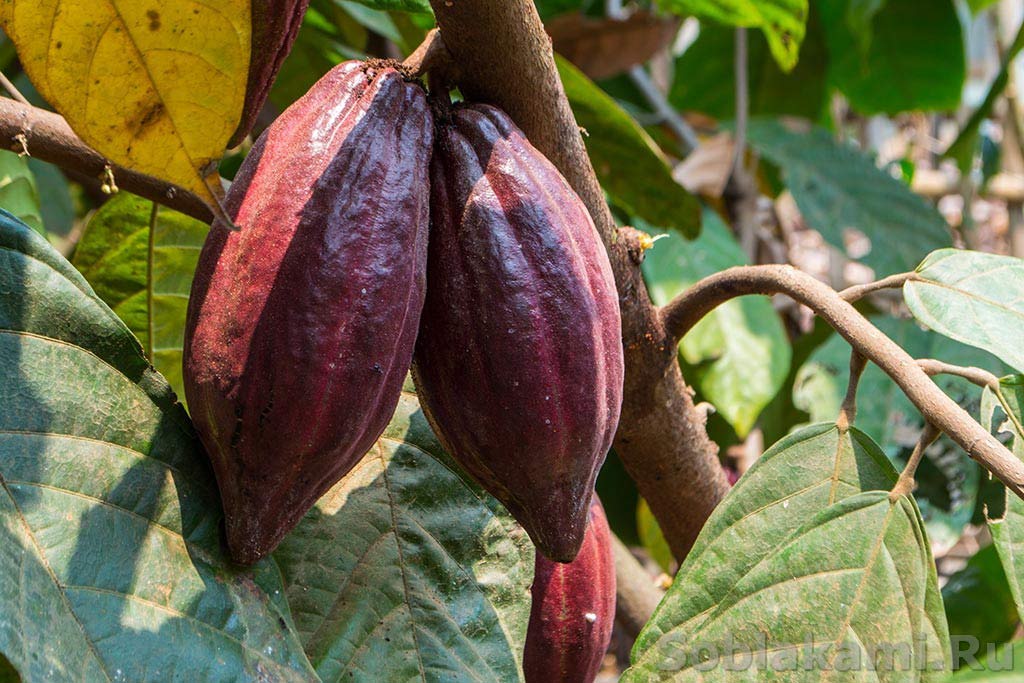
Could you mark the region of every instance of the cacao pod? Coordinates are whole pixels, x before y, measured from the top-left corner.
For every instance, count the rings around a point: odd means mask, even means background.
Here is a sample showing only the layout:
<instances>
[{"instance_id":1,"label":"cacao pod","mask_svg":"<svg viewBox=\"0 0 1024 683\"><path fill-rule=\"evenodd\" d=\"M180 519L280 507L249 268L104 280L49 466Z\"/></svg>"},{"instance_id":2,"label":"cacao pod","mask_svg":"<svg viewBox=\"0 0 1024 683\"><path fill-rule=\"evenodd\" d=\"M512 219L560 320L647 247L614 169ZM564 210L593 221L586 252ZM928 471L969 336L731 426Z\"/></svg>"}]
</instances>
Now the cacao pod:
<instances>
[{"instance_id":1,"label":"cacao pod","mask_svg":"<svg viewBox=\"0 0 1024 683\"><path fill-rule=\"evenodd\" d=\"M448 123L440 126L431 169L431 234L428 263L428 292L412 371L425 413L447 451L522 524L540 551L555 561L572 561L582 541L596 476L610 446L619 417L623 377L620 313L611 268L587 209L562 176L501 110L486 105L455 106Z\"/></svg>"},{"instance_id":2,"label":"cacao pod","mask_svg":"<svg viewBox=\"0 0 1024 683\"><path fill-rule=\"evenodd\" d=\"M240 122L228 146L233 147L239 144L250 132L269 94L278 72L294 43L310 0L253 0L251 4L251 17L252 25L250 59L245 101Z\"/></svg>"},{"instance_id":3,"label":"cacao pod","mask_svg":"<svg viewBox=\"0 0 1024 683\"><path fill-rule=\"evenodd\" d=\"M424 295L429 203L429 164L434 126L424 91L394 69L348 61L332 70L277 120L255 144L227 194L227 207L240 230L231 231L215 223L203 248L193 284L186 325L184 375L187 399L198 431L212 461L223 502L229 549L236 562L250 564L271 551L318 498L358 462L381 434L394 411L410 364Z\"/></svg>"},{"instance_id":4,"label":"cacao pod","mask_svg":"<svg viewBox=\"0 0 1024 683\"><path fill-rule=\"evenodd\" d=\"M554 563L538 553L535 563L535 576L532 588L532 604L523 661L526 683L592 683L596 677L610 641L616 608L616 582L610 530L601 504L595 493L590 510L590 520L579 555L569 564Z\"/></svg>"}]
</instances>

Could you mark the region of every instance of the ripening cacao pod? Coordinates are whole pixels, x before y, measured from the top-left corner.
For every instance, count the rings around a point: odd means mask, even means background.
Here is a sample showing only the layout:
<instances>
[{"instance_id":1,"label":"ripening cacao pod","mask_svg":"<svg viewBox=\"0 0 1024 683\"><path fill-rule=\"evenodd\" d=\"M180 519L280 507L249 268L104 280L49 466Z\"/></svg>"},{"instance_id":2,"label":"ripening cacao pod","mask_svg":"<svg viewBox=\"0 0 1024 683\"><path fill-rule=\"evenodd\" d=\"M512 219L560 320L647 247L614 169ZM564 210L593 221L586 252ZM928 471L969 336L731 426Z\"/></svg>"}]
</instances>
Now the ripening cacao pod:
<instances>
[{"instance_id":1,"label":"ripening cacao pod","mask_svg":"<svg viewBox=\"0 0 1024 683\"><path fill-rule=\"evenodd\" d=\"M264 132L244 162L227 196L227 207L239 228L236 232L215 223L201 253L189 303L184 352L184 376L187 399L200 436L211 459L221 493L229 548L235 561L248 564L269 553L323 493L354 466L384 430L397 403L410 364L424 295L429 202L429 163L433 133L432 118L423 89L390 67L348 61L332 70Z\"/></svg>"},{"instance_id":2,"label":"ripening cacao pod","mask_svg":"<svg viewBox=\"0 0 1024 683\"><path fill-rule=\"evenodd\" d=\"M239 144L250 132L269 94L278 72L294 43L310 0L253 0L251 4L251 17L252 25L250 59L245 101L240 122L228 146L233 147Z\"/></svg>"},{"instance_id":3,"label":"ripening cacao pod","mask_svg":"<svg viewBox=\"0 0 1024 683\"><path fill-rule=\"evenodd\" d=\"M579 554L570 564L554 563L538 553L535 563L535 576L532 588L532 605L523 660L526 683L593 683L610 642L616 606L616 583L610 531L601 503L595 494L590 510L590 521Z\"/></svg>"},{"instance_id":4,"label":"ripening cacao pod","mask_svg":"<svg viewBox=\"0 0 1024 683\"><path fill-rule=\"evenodd\" d=\"M431 235L428 264L428 291L413 370L424 412L447 451L520 521L540 551L557 562L573 560L582 542L596 475L610 446L619 417L623 377L623 356L617 295L609 262L587 209L562 176L501 110L486 105L456 106L439 131L431 169Z\"/></svg>"}]
</instances>

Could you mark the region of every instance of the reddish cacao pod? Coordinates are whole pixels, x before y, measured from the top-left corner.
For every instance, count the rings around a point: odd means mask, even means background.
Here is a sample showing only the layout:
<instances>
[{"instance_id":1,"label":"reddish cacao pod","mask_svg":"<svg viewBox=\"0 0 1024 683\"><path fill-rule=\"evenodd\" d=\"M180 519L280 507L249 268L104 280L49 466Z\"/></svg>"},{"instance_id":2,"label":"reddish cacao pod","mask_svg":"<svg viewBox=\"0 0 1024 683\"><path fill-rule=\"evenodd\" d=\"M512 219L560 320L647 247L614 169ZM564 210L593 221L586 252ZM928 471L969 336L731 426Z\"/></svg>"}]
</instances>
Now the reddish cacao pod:
<instances>
[{"instance_id":1,"label":"reddish cacao pod","mask_svg":"<svg viewBox=\"0 0 1024 683\"><path fill-rule=\"evenodd\" d=\"M411 359L424 295L429 202L429 166L434 126L424 91L393 69L348 61L332 70L275 122L256 143L228 193L227 206L240 230L232 232L215 223L202 251L189 302L184 353L184 375L187 399L198 431L213 464L223 501L229 549L236 562L249 564L270 552L318 498L358 462L385 428L396 406Z\"/></svg>"},{"instance_id":2,"label":"reddish cacao pod","mask_svg":"<svg viewBox=\"0 0 1024 683\"><path fill-rule=\"evenodd\" d=\"M518 519L543 554L556 561L571 562L581 545L596 476L612 441L620 411L623 375L620 315L611 267L586 207L558 172L501 110L483 105L456 106L448 123L440 126L431 171L432 234L429 247L427 299L414 362L414 375L424 411L447 451Z\"/></svg>"},{"instance_id":3,"label":"reddish cacao pod","mask_svg":"<svg viewBox=\"0 0 1024 683\"><path fill-rule=\"evenodd\" d=\"M526 683L593 683L610 642L616 606L616 583L610 531L601 503L595 494L590 511L590 520L581 549L575 560L568 564L555 563L538 554L536 558L531 611L523 660Z\"/></svg>"},{"instance_id":4,"label":"reddish cacao pod","mask_svg":"<svg viewBox=\"0 0 1024 683\"><path fill-rule=\"evenodd\" d=\"M251 4L251 15L252 25L250 61L245 101L241 120L228 146L233 147L239 144L250 132L269 94L278 72L294 43L310 0L253 0Z\"/></svg>"}]
</instances>

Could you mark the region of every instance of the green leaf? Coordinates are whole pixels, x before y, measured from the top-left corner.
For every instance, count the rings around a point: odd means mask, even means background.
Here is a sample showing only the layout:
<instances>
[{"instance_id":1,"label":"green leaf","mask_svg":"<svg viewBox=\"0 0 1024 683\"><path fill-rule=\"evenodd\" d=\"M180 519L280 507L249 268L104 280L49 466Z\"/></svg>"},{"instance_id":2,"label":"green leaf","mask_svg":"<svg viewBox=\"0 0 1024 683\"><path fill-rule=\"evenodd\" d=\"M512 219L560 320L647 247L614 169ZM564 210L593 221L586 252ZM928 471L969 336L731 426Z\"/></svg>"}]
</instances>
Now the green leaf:
<instances>
[{"instance_id":1,"label":"green leaf","mask_svg":"<svg viewBox=\"0 0 1024 683\"><path fill-rule=\"evenodd\" d=\"M788 374L791 351L784 328L769 299L761 297L743 297L727 302L702 319L681 341L680 350L683 361L695 368L687 374L702 394L743 438L750 431L761 411L779 391ZM676 234L667 233L646 253L642 269L652 299L656 305L664 305L699 279L733 266L746 264L745 255L726 225L712 211L705 213L704 228L700 237L688 243Z\"/></svg>"},{"instance_id":2,"label":"green leaf","mask_svg":"<svg viewBox=\"0 0 1024 683\"><path fill-rule=\"evenodd\" d=\"M801 42L804 36L808 10L808 0L659 0L660 6L669 11L683 15L694 14L707 17L728 25L761 29L767 39L772 55L784 70L789 71L796 65Z\"/></svg>"},{"instance_id":3,"label":"green leaf","mask_svg":"<svg viewBox=\"0 0 1024 683\"><path fill-rule=\"evenodd\" d=\"M772 119L757 118L750 121L747 139L766 157L781 168L786 185L793 195L807 224L820 232L829 243L842 250L844 246L844 231L851 228L858 230L871 241L871 251L861 259L880 276L911 269L919 262L922 253L949 245L951 241L948 225L935 208L901 182L875 166L872 160L854 148L836 141L828 131L816 126L807 132L797 132Z\"/></svg>"},{"instance_id":4,"label":"green leaf","mask_svg":"<svg viewBox=\"0 0 1024 683\"><path fill-rule=\"evenodd\" d=\"M432 9L428 0L356 0L353 2L348 2L344 0L337 0L339 4L347 6L357 5L363 5L374 10L383 11L395 11L432 14Z\"/></svg>"},{"instance_id":5,"label":"green leaf","mask_svg":"<svg viewBox=\"0 0 1024 683\"><path fill-rule=\"evenodd\" d=\"M127 325L142 342L144 351L156 367L170 382L179 397L183 400L182 353L186 312L193 274L209 227L204 223L164 207L159 207L150 245L150 224L154 203L133 195L120 193L100 208L90 221L77 247L73 261L99 295Z\"/></svg>"},{"instance_id":6,"label":"green leaf","mask_svg":"<svg viewBox=\"0 0 1024 683\"><path fill-rule=\"evenodd\" d=\"M959 636L969 636L977 639L983 651L991 644L999 644L1008 641L1013 635L1019 622L1010 587L995 546L990 545L973 554L964 568L950 576L942 591L942 595L950 633Z\"/></svg>"},{"instance_id":7,"label":"green leaf","mask_svg":"<svg viewBox=\"0 0 1024 683\"><path fill-rule=\"evenodd\" d=\"M657 521L645 500L639 499L636 510L636 518L637 530L643 547L647 550L651 557L666 573L670 573L675 562L672 552Z\"/></svg>"},{"instance_id":8,"label":"green leaf","mask_svg":"<svg viewBox=\"0 0 1024 683\"><path fill-rule=\"evenodd\" d=\"M856 37L862 60L868 58L872 38L872 25L874 17L884 7L886 0L849 0L846 10L846 23L852 35Z\"/></svg>"},{"instance_id":9,"label":"green leaf","mask_svg":"<svg viewBox=\"0 0 1024 683\"><path fill-rule=\"evenodd\" d=\"M133 335L91 289L85 280L39 236L7 213L0 218L0 344L0 616L0 648L28 681L87 681L248 680L312 681L315 677L292 629L277 570L266 562L247 572L231 568L221 549L219 501L214 482L186 418L166 381L150 367Z\"/></svg>"},{"instance_id":10,"label":"green leaf","mask_svg":"<svg viewBox=\"0 0 1024 683\"><path fill-rule=\"evenodd\" d=\"M980 139L980 129L983 121L991 116L993 107L1008 84L1010 66L1019 52L1024 48L1024 24L1022 24L1015 38L1003 57L1000 69L989 88L985 98L962 127L957 137L943 155L955 160L962 174L966 174L971 170Z\"/></svg>"},{"instance_id":11,"label":"green leaf","mask_svg":"<svg viewBox=\"0 0 1024 683\"><path fill-rule=\"evenodd\" d=\"M972 13L977 14L986 9L990 6L995 4L998 0L967 0L967 6L971 9Z\"/></svg>"},{"instance_id":12,"label":"green leaf","mask_svg":"<svg viewBox=\"0 0 1024 683\"><path fill-rule=\"evenodd\" d=\"M5 150L0 150L0 208L7 210L22 221L41 234L46 234L43 222L38 191L35 178L28 165L28 158Z\"/></svg>"},{"instance_id":13,"label":"green leaf","mask_svg":"<svg viewBox=\"0 0 1024 683\"><path fill-rule=\"evenodd\" d=\"M786 75L769 57L768 43L760 33L748 34L749 107L751 115L794 115L818 121L826 106L826 71L828 58L816 10L812 7L805 40L800 51L801 58L794 69ZM702 25L697 39L675 62L675 75L668 98L677 109L701 112L718 119L731 120L735 117L735 65L734 30L712 23Z\"/></svg>"},{"instance_id":14,"label":"green leaf","mask_svg":"<svg viewBox=\"0 0 1024 683\"><path fill-rule=\"evenodd\" d=\"M526 535L502 507L460 472L428 427L414 395L404 393L395 416L374 450L323 498L274 553L284 576L288 600L296 615L296 627L322 681L345 681L367 677L383 681L477 680L501 682L522 680L521 661L530 609L535 550Z\"/></svg>"},{"instance_id":15,"label":"green leaf","mask_svg":"<svg viewBox=\"0 0 1024 683\"><path fill-rule=\"evenodd\" d=\"M1007 577L1018 615L1024 620L1024 501L1006 490L1005 515L1000 519L988 519L988 526ZM1002 412L1009 418L1000 431L1011 433L1013 453L1020 458L1024 458L1024 440L1017 426L1024 422L1024 376L1016 375L1000 379L999 393ZM995 401L988 400L982 411L981 424L991 431ZM987 396L992 397L992 389L986 388Z\"/></svg>"},{"instance_id":16,"label":"green leaf","mask_svg":"<svg viewBox=\"0 0 1024 683\"><path fill-rule=\"evenodd\" d=\"M886 0L884 7L872 15L870 41L866 54L862 49L864 37L853 32L849 22L852 0L820 0L819 6L831 58L829 65L830 81L846 96L853 108L863 114L896 113L914 110L954 110L958 108L966 71L962 29L953 0L935 0L925 3L915 0Z\"/></svg>"},{"instance_id":17,"label":"green leaf","mask_svg":"<svg viewBox=\"0 0 1024 683\"><path fill-rule=\"evenodd\" d=\"M70 234L76 217L74 202L71 193L69 182L58 167L29 156L28 161L29 169L36 182L38 193L41 198L40 207L43 222L49 235L65 238Z\"/></svg>"},{"instance_id":18,"label":"green leaf","mask_svg":"<svg viewBox=\"0 0 1024 683\"><path fill-rule=\"evenodd\" d=\"M928 255L917 269L917 278L906 283L903 288L904 298L913 315L923 324L936 332L958 341L990 352L1018 371L1024 371L1024 347L1020 342L1024 335L1024 259L963 250L941 249Z\"/></svg>"},{"instance_id":19,"label":"green leaf","mask_svg":"<svg viewBox=\"0 0 1024 683\"><path fill-rule=\"evenodd\" d=\"M701 209L698 200L674 180L664 155L646 132L612 99L575 67L556 55L556 63L568 98L578 123L587 131L584 140L599 180L614 202L629 213L640 217L652 224L676 230L687 237L695 237L700 231Z\"/></svg>"},{"instance_id":20,"label":"green leaf","mask_svg":"<svg viewBox=\"0 0 1024 683\"><path fill-rule=\"evenodd\" d=\"M897 644L924 633L931 655L941 659L948 637L930 551L913 501L905 497L890 505L887 491L898 475L875 444L855 427L841 432L835 424L816 424L800 430L772 446L741 479L710 517L669 591L636 642L632 655L633 666L622 680L641 681L674 670L673 680L692 680L693 669L679 673L680 657L695 640L720 645L723 633L730 630L737 645L758 648L758 631L767 631L768 644L801 644L810 633L818 642L847 637L851 628L865 645L878 639ZM730 680L720 667L704 673L704 680ZM820 680L820 671L808 675L806 680Z\"/></svg>"},{"instance_id":21,"label":"green leaf","mask_svg":"<svg viewBox=\"0 0 1024 683\"><path fill-rule=\"evenodd\" d=\"M956 444L944 438L927 451L917 474L919 486L915 493L934 548L944 550L953 546L962 534L964 526L970 522L977 504L978 488L984 473ZM918 440L924 422L919 411L892 380L876 366L869 364L860 380L855 424L882 445L889 458L901 468ZM850 346L839 335L832 335L799 369L793 387L794 404L809 414L811 422L835 418L838 413L849 379ZM939 359L957 365L982 367L999 376L1007 368L989 354L923 330L913 321L878 314L868 319L883 333L915 357ZM967 380L951 375L940 375L934 379L941 389L968 412L974 412L979 404L979 389Z\"/></svg>"},{"instance_id":22,"label":"green leaf","mask_svg":"<svg viewBox=\"0 0 1024 683\"><path fill-rule=\"evenodd\" d=\"M968 662L958 671L947 679L948 683L958 683L962 681L966 683L1020 683L1021 674L1024 670L1024 641L1019 640L1007 645L997 652L986 656L984 649L978 656L979 662L975 663Z\"/></svg>"}]
</instances>

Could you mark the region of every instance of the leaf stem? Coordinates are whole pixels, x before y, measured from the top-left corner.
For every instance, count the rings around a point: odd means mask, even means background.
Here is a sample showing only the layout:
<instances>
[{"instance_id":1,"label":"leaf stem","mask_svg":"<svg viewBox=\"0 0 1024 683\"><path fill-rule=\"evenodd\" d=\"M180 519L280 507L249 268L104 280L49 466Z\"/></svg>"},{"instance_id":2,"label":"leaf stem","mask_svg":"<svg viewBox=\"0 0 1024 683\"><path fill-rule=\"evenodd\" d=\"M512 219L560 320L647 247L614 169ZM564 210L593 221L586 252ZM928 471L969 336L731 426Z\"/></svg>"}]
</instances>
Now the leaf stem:
<instances>
[{"instance_id":1,"label":"leaf stem","mask_svg":"<svg viewBox=\"0 0 1024 683\"><path fill-rule=\"evenodd\" d=\"M842 403L839 415L836 421L837 426L841 432L847 431L856 418L856 403L857 391L862 374L866 367L867 359L857 351L851 351L849 380L846 394Z\"/></svg>"},{"instance_id":2,"label":"leaf stem","mask_svg":"<svg viewBox=\"0 0 1024 683\"><path fill-rule=\"evenodd\" d=\"M852 286L842 290L838 293L844 300L852 303L862 298L867 295L881 290L888 289L901 288L906 282L919 279L919 277L915 271L895 274L879 280L865 284Z\"/></svg>"},{"instance_id":3,"label":"leaf stem","mask_svg":"<svg viewBox=\"0 0 1024 683\"><path fill-rule=\"evenodd\" d=\"M890 501L895 502L898 498L912 493L915 486L915 473L927 448L935 441L942 432L930 423L927 423L904 469L901 473L897 482L889 494Z\"/></svg>"}]
</instances>

